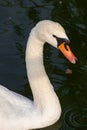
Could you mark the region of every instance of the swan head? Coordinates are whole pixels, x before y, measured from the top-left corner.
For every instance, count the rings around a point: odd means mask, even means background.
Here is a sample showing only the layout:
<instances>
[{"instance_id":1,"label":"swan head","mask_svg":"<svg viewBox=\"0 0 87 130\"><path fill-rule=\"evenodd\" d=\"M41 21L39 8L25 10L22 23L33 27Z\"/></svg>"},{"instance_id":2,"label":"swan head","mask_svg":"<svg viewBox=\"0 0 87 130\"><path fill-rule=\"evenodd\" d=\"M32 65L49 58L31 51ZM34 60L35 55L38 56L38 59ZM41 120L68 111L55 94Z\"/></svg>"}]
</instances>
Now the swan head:
<instances>
[{"instance_id":1,"label":"swan head","mask_svg":"<svg viewBox=\"0 0 87 130\"><path fill-rule=\"evenodd\" d=\"M37 24L35 28L34 27L35 33L37 38L43 42L41 43L45 43L46 42L55 47L59 49L71 63L75 64L77 59L72 52L69 46L70 41L64 29L59 23L48 20L45 20L41 21Z\"/></svg>"}]
</instances>

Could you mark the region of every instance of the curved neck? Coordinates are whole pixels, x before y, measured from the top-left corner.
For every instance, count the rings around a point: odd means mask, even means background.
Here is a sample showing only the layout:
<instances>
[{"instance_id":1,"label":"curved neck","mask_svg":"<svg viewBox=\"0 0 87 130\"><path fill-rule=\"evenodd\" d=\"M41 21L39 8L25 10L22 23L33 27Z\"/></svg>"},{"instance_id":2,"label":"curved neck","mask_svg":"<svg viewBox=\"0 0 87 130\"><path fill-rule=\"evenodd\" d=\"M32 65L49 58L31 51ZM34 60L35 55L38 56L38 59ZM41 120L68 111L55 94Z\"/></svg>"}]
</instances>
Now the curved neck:
<instances>
[{"instance_id":1,"label":"curved neck","mask_svg":"<svg viewBox=\"0 0 87 130\"><path fill-rule=\"evenodd\" d=\"M58 98L55 93L53 88L45 71L44 65L43 62L43 47L44 43L36 38L36 37L32 31L27 44L26 55L26 61L27 73L29 80L31 88L34 98L34 103L39 110L44 113L48 116L49 115L53 115L51 114L57 111L58 113L58 107L60 110L60 104ZM60 111L59 112L60 114Z\"/></svg>"}]
</instances>

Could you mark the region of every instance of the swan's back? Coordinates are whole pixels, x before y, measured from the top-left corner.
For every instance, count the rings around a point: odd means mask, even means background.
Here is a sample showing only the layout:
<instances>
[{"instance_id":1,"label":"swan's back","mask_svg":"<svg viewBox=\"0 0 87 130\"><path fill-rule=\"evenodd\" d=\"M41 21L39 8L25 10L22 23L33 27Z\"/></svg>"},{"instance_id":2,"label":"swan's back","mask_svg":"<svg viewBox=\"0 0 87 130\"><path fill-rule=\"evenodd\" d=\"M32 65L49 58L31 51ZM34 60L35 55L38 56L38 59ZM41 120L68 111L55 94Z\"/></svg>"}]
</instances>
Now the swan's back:
<instances>
[{"instance_id":1,"label":"swan's back","mask_svg":"<svg viewBox=\"0 0 87 130\"><path fill-rule=\"evenodd\" d=\"M1 85L0 86L0 100L2 98L4 102L4 100L8 101L8 102L13 104L14 102L15 105L22 105L26 106L30 104L27 104L32 102L27 98L19 94L12 91ZM11 99L12 97L12 101ZM19 103L20 103L21 104L19 104Z\"/></svg>"},{"instance_id":2,"label":"swan's back","mask_svg":"<svg viewBox=\"0 0 87 130\"><path fill-rule=\"evenodd\" d=\"M32 114L32 112L34 107L33 104L34 103L27 98L21 95L9 90L10 89L5 88L4 86L0 85L0 124L3 124L1 125L0 126L0 130L3 128L3 130L17 130L17 126L18 128L18 130L25 130L25 128L23 129L23 125L25 126L26 122L27 124L26 119L32 117L33 112ZM21 124L20 126L18 125ZM19 128L20 127L22 128Z\"/></svg>"},{"instance_id":3,"label":"swan's back","mask_svg":"<svg viewBox=\"0 0 87 130\"><path fill-rule=\"evenodd\" d=\"M0 118L3 118L1 117L5 118L6 116L6 118L14 115L20 111L19 113L20 115L23 110L23 108L26 108L26 112L28 108L28 112L30 108L31 109L32 109L32 105L33 105L31 101L27 98L21 95L9 90L10 89L5 88L4 86L0 85Z\"/></svg>"},{"instance_id":4,"label":"swan's back","mask_svg":"<svg viewBox=\"0 0 87 130\"><path fill-rule=\"evenodd\" d=\"M35 126L36 128L37 124L39 124L41 120L40 113L37 109L35 105L32 101L25 97L12 91L11 91L3 86L1 84L0 86L0 125L1 123L0 128L0 130L26 130Z\"/></svg>"}]
</instances>

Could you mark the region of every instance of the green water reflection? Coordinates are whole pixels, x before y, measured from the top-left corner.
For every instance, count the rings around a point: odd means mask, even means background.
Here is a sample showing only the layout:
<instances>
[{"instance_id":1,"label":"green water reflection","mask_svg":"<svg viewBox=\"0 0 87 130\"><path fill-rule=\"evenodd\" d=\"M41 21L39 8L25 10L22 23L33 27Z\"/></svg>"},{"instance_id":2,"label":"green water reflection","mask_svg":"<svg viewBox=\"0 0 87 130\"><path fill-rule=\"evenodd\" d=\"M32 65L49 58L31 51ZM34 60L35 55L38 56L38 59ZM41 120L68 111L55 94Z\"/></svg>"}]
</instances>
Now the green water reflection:
<instances>
[{"instance_id":1,"label":"green water reflection","mask_svg":"<svg viewBox=\"0 0 87 130\"><path fill-rule=\"evenodd\" d=\"M45 19L50 19L54 21L60 22L64 27L71 41L71 46L74 52L78 58L78 64L74 66L69 63L56 49L48 45L45 46L44 55L44 60L46 68L46 70L58 96L59 96L62 108L62 115L60 121L59 121L55 124L54 125L43 129L46 130L86 130L87 128L87 100L86 102L87 96L87 53L87 18L86 20L87 14L87 10L86 5L87 7L87 1L85 0L80 0L82 1L76 0L36 0L38 1L32 0L25 0L27 1L19 0L0 0L0 57L0 83L17 92L32 98L27 79L25 65L25 59L24 61L26 44L29 33L32 27L39 21ZM69 75L65 73L65 72L68 67L72 70L72 74Z\"/></svg>"}]
</instances>

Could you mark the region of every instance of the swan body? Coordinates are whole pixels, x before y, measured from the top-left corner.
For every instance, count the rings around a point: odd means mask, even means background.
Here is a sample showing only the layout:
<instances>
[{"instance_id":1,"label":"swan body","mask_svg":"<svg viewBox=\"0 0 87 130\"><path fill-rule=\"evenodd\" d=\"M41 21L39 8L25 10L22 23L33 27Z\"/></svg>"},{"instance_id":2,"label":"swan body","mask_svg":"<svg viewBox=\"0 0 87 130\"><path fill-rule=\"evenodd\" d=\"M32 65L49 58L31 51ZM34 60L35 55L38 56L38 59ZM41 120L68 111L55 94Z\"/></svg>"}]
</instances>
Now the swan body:
<instances>
[{"instance_id":1,"label":"swan body","mask_svg":"<svg viewBox=\"0 0 87 130\"><path fill-rule=\"evenodd\" d=\"M34 101L32 101L27 98L8 89L1 85L0 86L0 130L28 130L32 129L45 127L50 125L54 123L60 118L61 112L61 108L59 100L57 96L54 91L53 87L50 82L48 77L45 71L43 61L43 47L45 43L46 42L47 42L56 48L58 43L55 37L52 36L54 35L57 37L69 40L62 26L58 23L52 21L46 20L43 21L39 22L32 30L28 39L26 50L26 63L27 73L30 84L34 99Z\"/></svg>"}]
</instances>

